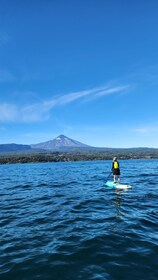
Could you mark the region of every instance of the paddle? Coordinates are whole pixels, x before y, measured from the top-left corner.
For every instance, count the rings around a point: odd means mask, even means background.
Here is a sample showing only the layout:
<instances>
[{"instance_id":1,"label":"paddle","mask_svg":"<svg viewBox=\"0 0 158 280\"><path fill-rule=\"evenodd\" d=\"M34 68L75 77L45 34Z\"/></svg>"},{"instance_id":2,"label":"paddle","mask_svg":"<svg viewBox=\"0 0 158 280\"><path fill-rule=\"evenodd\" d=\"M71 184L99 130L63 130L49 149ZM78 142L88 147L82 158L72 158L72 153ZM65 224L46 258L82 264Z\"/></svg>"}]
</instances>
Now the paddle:
<instances>
[{"instance_id":1,"label":"paddle","mask_svg":"<svg viewBox=\"0 0 158 280\"><path fill-rule=\"evenodd\" d=\"M111 175L112 171L110 171L110 173L106 179L105 182L106 183Z\"/></svg>"}]
</instances>

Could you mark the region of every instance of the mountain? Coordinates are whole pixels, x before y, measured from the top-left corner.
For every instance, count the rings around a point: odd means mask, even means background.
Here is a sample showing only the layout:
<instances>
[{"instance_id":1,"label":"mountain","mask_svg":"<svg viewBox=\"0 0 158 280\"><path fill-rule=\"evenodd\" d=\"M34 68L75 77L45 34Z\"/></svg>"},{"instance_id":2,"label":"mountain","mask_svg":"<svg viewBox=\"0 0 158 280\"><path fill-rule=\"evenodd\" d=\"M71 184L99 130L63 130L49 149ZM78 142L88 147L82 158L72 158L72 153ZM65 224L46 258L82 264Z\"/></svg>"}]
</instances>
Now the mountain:
<instances>
[{"instance_id":1,"label":"mountain","mask_svg":"<svg viewBox=\"0 0 158 280\"><path fill-rule=\"evenodd\" d=\"M132 157L133 155L137 155L152 156L156 154L157 156L158 152L158 149L154 148L147 148L143 147L137 148L119 148L93 147L75 140L74 140L63 135L60 135L52 140L51 140L37 144L27 145L11 143L12 144L0 144L0 152L1 154L6 153L34 153L43 152L43 153L48 151L50 152L57 151L61 152L60 151L64 152L65 151L73 151L71 152L81 151L87 153L87 152L94 153L105 153L110 154L114 156L120 155L127 155Z\"/></svg>"},{"instance_id":2,"label":"mountain","mask_svg":"<svg viewBox=\"0 0 158 280\"><path fill-rule=\"evenodd\" d=\"M86 148L91 147L87 145L80 142L67 137L68 136L63 135L59 135L59 136L52 140L51 140L37 144L33 144L32 143L31 148L35 149L50 150L59 150L63 149L80 148Z\"/></svg>"},{"instance_id":3,"label":"mountain","mask_svg":"<svg viewBox=\"0 0 158 280\"><path fill-rule=\"evenodd\" d=\"M26 145L18 144L10 143L12 144L0 144L0 153L5 153L12 152L10 153L17 152L27 152L32 150L32 149L30 145Z\"/></svg>"},{"instance_id":4,"label":"mountain","mask_svg":"<svg viewBox=\"0 0 158 280\"><path fill-rule=\"evenodd\" d=\"M59 136L52 140L51 140L37 144L28 145L16 144L12 143L10 144L0 144L0 153L10 153L29 152L52 151L65 150L69 150L79 148L89 148L91 147L87 145L80 142L67 137L63 135L59 135Z\"/></svg>"}]
</instances>

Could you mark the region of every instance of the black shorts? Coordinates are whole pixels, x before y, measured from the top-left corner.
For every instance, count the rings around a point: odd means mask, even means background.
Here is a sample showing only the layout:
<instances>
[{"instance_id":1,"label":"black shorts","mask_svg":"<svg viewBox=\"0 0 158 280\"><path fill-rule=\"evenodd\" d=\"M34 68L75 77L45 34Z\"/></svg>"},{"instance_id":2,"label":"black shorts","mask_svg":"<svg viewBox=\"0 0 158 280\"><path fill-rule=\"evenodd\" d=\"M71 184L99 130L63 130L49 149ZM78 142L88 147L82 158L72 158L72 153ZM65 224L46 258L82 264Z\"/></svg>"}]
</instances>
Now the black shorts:
<instances>
[{"instance_id":1,"label":"black shorts","mask_svg":"<svg viewBox=\"0 0 158 280\"><path fill-rule=\"evenodd\" d=\"M113 169L113 175L120 175L120 169L118 167L117 169Z\"/></svg>"}]
</instances>

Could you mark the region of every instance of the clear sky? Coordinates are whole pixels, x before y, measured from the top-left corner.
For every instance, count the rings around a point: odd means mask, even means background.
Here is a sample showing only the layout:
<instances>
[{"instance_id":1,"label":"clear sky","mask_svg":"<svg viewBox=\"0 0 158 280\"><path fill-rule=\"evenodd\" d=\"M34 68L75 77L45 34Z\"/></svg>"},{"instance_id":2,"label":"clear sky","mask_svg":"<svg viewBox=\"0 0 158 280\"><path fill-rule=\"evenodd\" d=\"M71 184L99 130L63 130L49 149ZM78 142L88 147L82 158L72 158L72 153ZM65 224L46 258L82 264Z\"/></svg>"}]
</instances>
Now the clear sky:
<instances>
[{"instance_id":1,"label":"clear sky","mask_svg":"<svg viewBox=\"0 0 158 280\"><path fill-rule=\"evenodd\" d=\"M62 134L89 145L100 147L158 147L158 0L152 0L26 0L0 0L0 144L7 143L30 144L48 141Z\"/></svg>"}]
</instances>

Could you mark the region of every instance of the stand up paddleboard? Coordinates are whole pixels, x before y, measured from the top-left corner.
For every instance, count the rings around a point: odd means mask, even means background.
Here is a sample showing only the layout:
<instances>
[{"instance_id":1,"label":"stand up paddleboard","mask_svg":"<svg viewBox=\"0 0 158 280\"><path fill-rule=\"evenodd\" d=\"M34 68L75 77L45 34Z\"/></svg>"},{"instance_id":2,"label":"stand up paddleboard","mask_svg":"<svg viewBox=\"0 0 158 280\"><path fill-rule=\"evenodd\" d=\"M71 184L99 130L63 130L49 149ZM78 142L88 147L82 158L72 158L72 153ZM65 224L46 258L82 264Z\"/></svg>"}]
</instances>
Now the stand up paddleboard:
<instances>
[{"instance_id":1,"label":"stand up paddleboard","mask_svg":"<svg viewBox=\"0 0 158 280\"><path fill-rule=\"evenodd\" d=\"M106 186L110 188L121 189L127 189L131 188L131 186L127 184L115 183L111 181L107 181L105 184Z\"/></svg>"}]
</instances>

